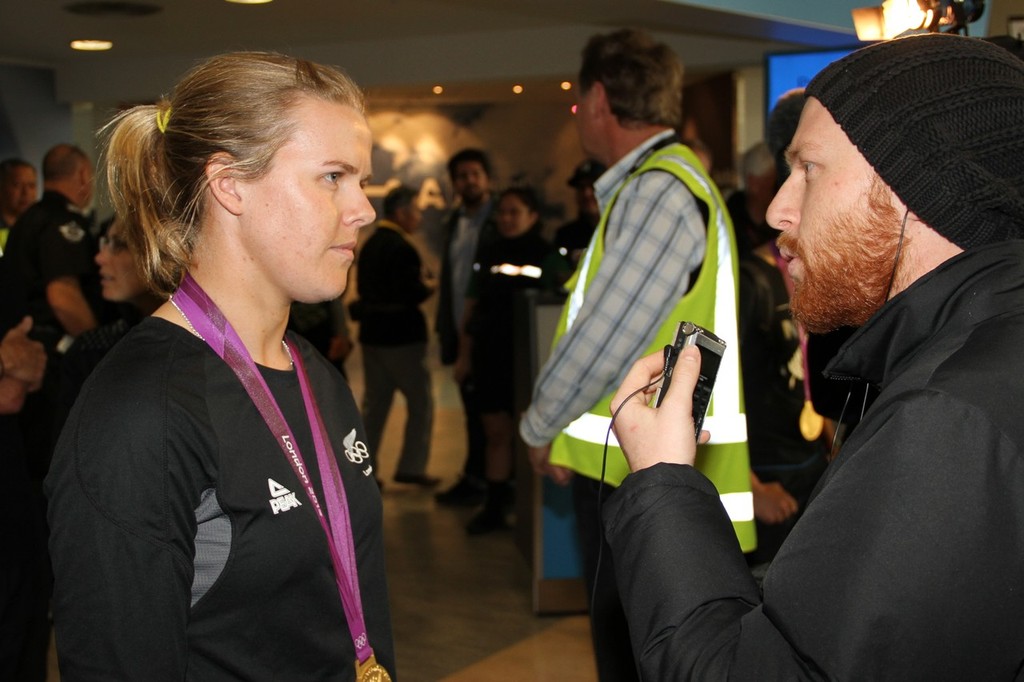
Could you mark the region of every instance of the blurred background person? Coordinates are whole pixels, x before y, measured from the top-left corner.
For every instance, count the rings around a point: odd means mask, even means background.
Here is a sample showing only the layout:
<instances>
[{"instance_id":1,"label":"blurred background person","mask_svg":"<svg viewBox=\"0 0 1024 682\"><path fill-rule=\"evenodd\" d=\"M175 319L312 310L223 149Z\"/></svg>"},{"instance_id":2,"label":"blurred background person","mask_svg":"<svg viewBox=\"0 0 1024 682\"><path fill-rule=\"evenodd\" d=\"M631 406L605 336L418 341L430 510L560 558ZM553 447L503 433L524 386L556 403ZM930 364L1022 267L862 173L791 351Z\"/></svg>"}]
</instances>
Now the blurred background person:
<instances>
[{"instance_id":1,"label":"blurred background person","mask_svg":"<svg viewBox=\"0 0 1024 682\"><path fill-rule=\"evenodd\" d=\"M444 244L442 252L436 331L439 336L442 365L452 365L459 355L460 327L463 318L467 286L480 250L495 237L494 204L490 184L491 167L489 157L481 149L467 148L456 153L449 160L447 168L458 203L444 223ZM485 487L485 437L475 394L476 384L472 376L468 375L457 381L464 411L467 436L467 456L460 478L454 486L436 495L437 502L446 505L473 506L483 499Z\"/></svg>"},{"instance_id":2,"label":"blurred background person","mask_svg":"<svg viewBox=\"0 0 1024 682\"><path fill-rule=\"evenodd\" d=\"M8 255L17 262L29 286L27 306L35 321L35 334L47 334L41 340L49 349L66 350L73 337L97 325L101 309L98 276L93 260L96 244L91 232L92 222L87 212L92 200L94 180L93 166L88 156L80 148L67 144L59 144L47 151L43 161L43 194L40 200L23 213L11 230L7 244Z\"/></svg>"},{"instance_id":3,"label":"blurred background person","mask_svg":"<svg viewBox=\"0 0 1024 682\"><path fill-rule=\"evenodd\" d=\"M100 238L95 260L99 270L101 290L104 300L114 304L118 312L117 319L79 335L70 346L61 363L60 396L56 432L60 431L86 379L107 353L132 328L166 301L149 286L143 277L138 258L132 253L124 237L122 224L116 218L111 220Z\"/></svg>"},{"instance_id":4,"label":"blurred background person","mask_svg":"<svg viewBox=\"0 0 1024 682\"><path fill-rule=\"evenodd\" d=\"M0 255L5 250L9 231L16 221L30 206L36 202L38 193L38 184L36 172L32 165L22 159L10 158L0 161Z\"/></svg>"},{"instance_id":5,"label":"blurred background person","mask_svg":"<svg viewBox=\"0 0 1024 682\"><path fill-rule=\"evenodd\" d=\"M579 163L567 184L574 189L577 213L577 217L556 230L554 244L569 261L573 269L577 266L581 255L586 249L600 218L600 209L594 191L594 182L607 170L604 165L596 161L589 159Z\"/></svg>"},{"instance_id":6,"label":"blurred background person","mask_svg":"<svg viewBox=\"0 0 1024 682\"><path fill-rule=\"evenodd\" d=\"M362 350L365 386L362 409L370 455L377 471L377 460L383 432L396 390L404 396L408 408L399 462L394 478L395 482L430 487L436 486L440 480L426 474L430 451L434 409L431 376L426 366L427 324L420 305L435 292L433 285L425 282L422 259L408 236L417 233L423 216L416 202L417 192L406 186L397 186L386 195L383 202L383 218L377 222L375 230L362 246L358 255L357 279L358 299L351 304L352 317L359 322L359 340Z\"/></svg>"},{"instance_id":7,"label":"blurred background person","mask_svg":"<svg viewBox=\"0 0 1024 682\"><path fill-rule=\"evenodd\" d=\"M49 604L53 581L46 549L47 530L42 482L48 470L58 432L60 375L62 356L76 336L96 326L102 310L97 270L93 260L96 243L90 231L92 224L87 212L93 197L93 168L90 159L80 148L69 144L56 144L47 151L42 162L43 195L20 214L8 233L0 278L0 328L10 327L27 315L32 318L31 337L40 342L48 355L40 389L26 394L22 408L15 415L18 430L17 445L4 443L1 447L19 451L27 472L29 492L20 511L25 515L25 540L29 551L28 582L23 587L29 603L30 619L23 633L29 676L21 679L45 679L46 653L50 638ZM36 190L24 165L16 164L22 179L18 193L20 203Z\"/></svg>"},{"instance_id":8,"label":"blurred background person","mask_svg":"<svg viewBox=\"0 0 1024 682\"><path fill-rule=\"evenodd\" d=\"M736 236L738 253L741 257L748 254L762 244L774 240L777 234L767 223L765 216L769 205L775 194L777 183L775 159L766 143L760 142L750 147L741 157L741 171L743 179L743 188L733 193L727 201L726 207L732 218Z\"/></svg>"},{"instance_id":9,"label":"blurred background person","mask_svg":"<svg viewBox=\"0 0 1024 682\"><path fill-rule=\"evenodd\" d=\"M569 276L569 265L554 246L543 238L539 218L539 202L535 192L527 187L508 188L500 195L496 210L498 238L483 247L469 283L455 375L457 382L472 374L476 385L476 396L486 436L486 468L487 492L483 508L468 522L467 531L471 534L479 534L506 527L506 511L512 500L514 417L514 302L516 293L528 289L556 291Z\"/></svg>"},{"instance_id":10,"label":"blurred background person","mask_svg":"<svg viewBox=\"0 0 1024 682\"><path fill-rule=\"evenodd\" d=\"M4 278L17 280L16 291L5 291L2 304L4 311L0 318L7 321L31 314L34 322L32 336L44 344L49 357L42 388L27 399L20 418L31 475L39 482L45 477L57 435L54 430L59 402L60 365L64 353L78 335L97 326L104 307L95 263L96 243L90 231L92 224L87 212L92 200L94 175L91 160L80 148L69 144L57 144L45 154L42 166L44 192L40 200L23 213L10 231L4 259L10 259L10 269Z\"/></svg>"}]
</instances>

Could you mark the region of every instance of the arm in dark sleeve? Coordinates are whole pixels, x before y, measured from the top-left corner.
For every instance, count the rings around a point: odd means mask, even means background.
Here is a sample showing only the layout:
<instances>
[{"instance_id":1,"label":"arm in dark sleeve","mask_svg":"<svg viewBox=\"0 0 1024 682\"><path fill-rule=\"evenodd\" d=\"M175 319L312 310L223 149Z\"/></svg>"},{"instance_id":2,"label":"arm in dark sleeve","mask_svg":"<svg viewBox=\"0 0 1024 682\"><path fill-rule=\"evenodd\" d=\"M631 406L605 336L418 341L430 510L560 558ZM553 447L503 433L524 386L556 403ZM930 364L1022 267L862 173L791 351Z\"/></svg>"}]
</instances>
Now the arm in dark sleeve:
<instances>
[{"instance_id":1,"label":"arm in dark sleeve","mask_svg":"<svg viewBox=\"0 0 1024 682\"><path fill-rule=\"evenodd\" d=\"M605 509L605 523L636 654L645 680L934 679L1013 679L1024 659L1019 633L1024 630L1024 598L1019 587L1024 579L1020 547L1024 547L1024 481L1019 448L975 408L937 392L919 392L888 406L862 425L843 449L826 483L785 542L765 578L763 600L759 600L711 483L690 467L662 464L629 476Z\"/></svg>"},{"instance_id":2,"label":"arm in dark sleeve","mask_svg":"<svg viewBox=\"0 0 1024 682\"><path fill-rule=\"evenodd\" d=\"M95 244L80 225L72 222L62 227L50 226L41 233L39 246L40 272L44 281L48 282L61 277L76 277L95 273L97 268L93 260L95 256Z\"/></svg>"},{"instance_id":3,"label":"arm in dark sleeve","mask_svg":"<svg viewBox=\"0 0 1024 682\"><path fill-rule=\"evenodd\" d=\"M370 305L415 306L428 298L432 291L422 280L422 262L414 246L402 236L390 230L376 232L366 243L359 257L359 267L357 273L357 282L360 298Z\"/></svg>"},{"instance_id":4,"label":"arm in dark sleeve","mask_svg":"<svg viewBox=\"0 0 1024 682\"><path fill-rule=\"evenodd\" d=\"M57 647L62 677L69 680L185 680L187 659L186 629L190 606L195 509L184 492L182 482L169 471L168 461L176 456L167 442L162 411L129 399L117 399L115 392L87 389L60 439L46 484L49 501L50 545L55 581L53 603Z\"/></svg>"},{"instance_id":5,"label":"arm in dark sleeve","mask_svg":"<svg viewBox=\"0 0 1024 682\"><path fill-rule=\"evenodd\" d=\"M760 598L715 487L701 474L689 466L661 464L630 475L605 507L604 520L632 638L633 648L644 680L805 679L808 673L760 607Z\"/></svg>"},{"instance_id":6,"label":"arm in dark sleeve","mask_svg":"<svg viewBox=\"0 0 1024 682\"><path fill-rule=\"evenodd\" d=\"M396 278L395 286L397 291L405 303L417 305L423 302L433 293L433 289L427 286L423 280L422 261L412 245L407 243L406 248L396 252L395 274Z\"/></svg>"}]
</instances>

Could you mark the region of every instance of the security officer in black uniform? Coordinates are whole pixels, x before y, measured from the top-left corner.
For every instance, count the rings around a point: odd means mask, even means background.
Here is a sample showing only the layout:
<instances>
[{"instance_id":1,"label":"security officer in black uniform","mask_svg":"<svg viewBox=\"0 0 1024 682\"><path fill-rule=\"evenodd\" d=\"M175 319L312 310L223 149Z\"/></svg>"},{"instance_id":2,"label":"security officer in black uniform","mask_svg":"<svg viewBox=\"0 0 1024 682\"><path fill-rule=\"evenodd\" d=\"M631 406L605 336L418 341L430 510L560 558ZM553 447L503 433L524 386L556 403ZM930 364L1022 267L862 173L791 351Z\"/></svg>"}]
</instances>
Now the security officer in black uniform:
<instances>
[{"instance_id":1,"label":"security officer in black uniform","mask_svg":"<svg viewBox=\"0 0 1024 682\"><path fill-rule=\"evenodd\" d=\"M93 195L93 166L88 156L78 147L60 143L49 150L42 161L44 195L20 217L10 231L0 273L0 329L12 328L27 314L35 320L31 336L42 343L48 356L41 390L28 395L18 417L31 492L31 538L23 538L18 548L28 563L21 591L28 611L17 679L45 680L50 628L47 612L52 584L46 547L45 505L41 489L57 436L54 423L60 373L60 356L74 337L98 325L102 306L98 270L95 264L96 241L90 231L91 221L85 212Z\"/></svg>"},{"instance_id":2,"label":"security officer in black uniform","mask_svg":"<svg viewBox=\"0 0 1024 682\"><path fill-rule=\"evenodd\" d=\"M91 162L81 149L61 143L48 151L43 160L44 193L40 201L26 211L11 230L6 257L10 258L24 280L25 289L22 314L31 314L35 322L35 334L49 350L64 349L72 337L96 326L101 302L98 273L93 259L96 253L96 243L89 231L92 223L85 212L93 197L93 170Z\"/></svg>"}]
</instances>

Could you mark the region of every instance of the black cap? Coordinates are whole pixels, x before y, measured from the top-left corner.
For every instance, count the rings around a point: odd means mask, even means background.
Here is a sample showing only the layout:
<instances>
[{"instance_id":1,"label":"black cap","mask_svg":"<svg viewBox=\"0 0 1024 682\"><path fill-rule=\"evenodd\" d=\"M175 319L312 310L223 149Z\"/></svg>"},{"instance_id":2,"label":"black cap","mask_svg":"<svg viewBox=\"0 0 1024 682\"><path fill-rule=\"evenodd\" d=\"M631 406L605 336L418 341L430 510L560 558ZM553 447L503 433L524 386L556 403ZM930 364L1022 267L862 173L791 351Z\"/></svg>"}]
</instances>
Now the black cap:
<instances>
[{"instance_id":1,"label":"black cap","mask_svg":"<svg viewBox=\"0 0 1024 682\"><path fill-rule=\"evenodd\" d=\"M607 170L605 166L596 161L588 159L580 163L576 168L573 174L568 181L568 185L572 187L578 187L591 185Z\"/></svg>"},{"instance_id":2,"label":"black cap","mask_svg":"<svg viewBox=\"0 0 1024 682\"><path fill-rule=\"evenodd\" d=\"M1024 237L1024 63L1003 48L978 39L945 34L925 34L894 40L861 49L827 67L810 82L805 95L818 99L881 178L924 223L963 249Z\"/></svg>"}]
</instances>

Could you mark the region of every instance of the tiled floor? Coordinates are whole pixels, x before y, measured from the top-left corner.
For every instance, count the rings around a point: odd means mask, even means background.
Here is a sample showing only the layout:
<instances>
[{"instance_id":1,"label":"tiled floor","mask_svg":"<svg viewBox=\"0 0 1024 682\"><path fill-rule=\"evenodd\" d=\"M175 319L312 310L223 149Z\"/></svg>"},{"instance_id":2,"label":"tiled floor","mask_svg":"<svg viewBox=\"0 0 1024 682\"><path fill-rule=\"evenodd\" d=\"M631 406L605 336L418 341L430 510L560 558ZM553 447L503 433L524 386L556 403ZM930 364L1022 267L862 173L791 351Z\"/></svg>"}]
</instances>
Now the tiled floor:
<instances>
[{"instance_id":1,"label":"tiled floor","mask_svg":"<svg viewBox=\"0 0 1024 682\"><path fill-rule=\"evenodd\" d=\"M531 610L529 566L508 532L469 537L463 527L474 510L437 506L431 493L408 485L386 484L384 489L385 527L393 618L399 669L402 679L411 682L442 680L446 682L535 681L589 682L596 679L586 616L536 617ZM429 473L443 478L447 486L456 479L466 452L460 400L446 369L433 367L436 413ZM385 481L393 474L404 421L404 404L397 398L381 446L380 470ZM362 391L357 354L346 363L355 393Z\"/></svg>"},{"instance_id":2,"label":"tiled floor","mask_svg":"<svg viewBox=\"0 0 1024 682\"><path fill-rule=\"evenodd\" d=\"M536 617L531 610L529 565L514 543L511 531L469 538L463 528L473 510L436 506L432 493L415 487L391 483L404 421L404 401L397 396L381 447L380 468L385 483L384 495L386 544L391 602L400 679L404 682L547 682L589 682L596 679L586 616ZM436 413L429 473L444 478L444 487L455 481L466 453L459 397L446 369L433 366ZM357 399L363 390L358 348L345 364ZM55 657L51 655L51 680L58 680Z\"/></svg>"}]
</instances>

